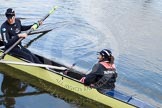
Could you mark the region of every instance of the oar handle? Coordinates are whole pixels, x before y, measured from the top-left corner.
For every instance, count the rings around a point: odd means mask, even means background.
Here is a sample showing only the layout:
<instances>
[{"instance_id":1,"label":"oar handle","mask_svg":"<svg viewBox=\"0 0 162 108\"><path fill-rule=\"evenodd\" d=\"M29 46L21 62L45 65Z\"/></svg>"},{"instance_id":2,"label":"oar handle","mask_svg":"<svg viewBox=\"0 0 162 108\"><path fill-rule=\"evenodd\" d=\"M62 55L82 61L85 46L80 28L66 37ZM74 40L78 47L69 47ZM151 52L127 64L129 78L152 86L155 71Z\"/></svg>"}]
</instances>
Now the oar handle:
<instances>
[{"instance_id":1,"label":"oar handle","mask_svg":"<svg viewBox=\"0 0 162 108\"><path fill-rule=\"evenodd\" d=\"M21 38L17 41L9 48L0 56L0 60L4 58L5 55L9 52L17 45L25 38ZM29 34L33 31L37 29L39 26L39 24L37 23L33 25L27 33L28 34ZM49 16L57 9L57 6L55 6L45 17L41 19L42 22Z\"/></svg>"}]
</instances>

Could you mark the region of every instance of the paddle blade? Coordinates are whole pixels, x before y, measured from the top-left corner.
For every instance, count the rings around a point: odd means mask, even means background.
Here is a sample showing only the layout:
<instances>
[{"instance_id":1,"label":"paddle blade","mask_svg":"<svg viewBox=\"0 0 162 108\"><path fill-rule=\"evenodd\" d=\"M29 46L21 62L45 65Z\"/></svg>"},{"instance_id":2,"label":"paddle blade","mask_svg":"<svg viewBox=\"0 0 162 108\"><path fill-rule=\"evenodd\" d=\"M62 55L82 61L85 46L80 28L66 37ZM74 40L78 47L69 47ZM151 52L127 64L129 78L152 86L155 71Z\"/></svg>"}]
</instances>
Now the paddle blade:
<instances>
[{"instance_id":1,"label":"paddle blade","mask_svg":"<svg viewBox=\"0 0 162 108\"><path fill-rule=\"evenodd\" d=\"M50 14L52 14L58 7L59 6L55 6L49 13Z\"/></svg>"}]
</instances>

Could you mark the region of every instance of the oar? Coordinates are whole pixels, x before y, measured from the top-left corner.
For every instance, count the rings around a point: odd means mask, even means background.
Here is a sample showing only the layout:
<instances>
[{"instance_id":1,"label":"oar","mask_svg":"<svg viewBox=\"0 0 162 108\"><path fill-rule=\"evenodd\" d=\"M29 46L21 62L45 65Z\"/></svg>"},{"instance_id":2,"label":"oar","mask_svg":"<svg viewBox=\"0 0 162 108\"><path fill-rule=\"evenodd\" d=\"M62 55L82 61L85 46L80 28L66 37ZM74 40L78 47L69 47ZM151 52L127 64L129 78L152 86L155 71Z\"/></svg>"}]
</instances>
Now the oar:
<instances>
[{"instance_id":1,"label":"oar","mask_svg":"<svg viewBox=\"0 0 162 108\"><path fill-rule=\"evenodd\" d=\"M6 54L10 51L24 39L25 38L21 38L16 42L9 48L4 52L3 53L0 57L0 60L3 59ZM37 23L33 25L27 33L28 34L29 34L33 31L37 29L39 26L39 24ZM42 19L40 20L43 21L57 9L57 6L56 6Z\"/></svg>"},{"instance_id":2,"label":"oar","mask_svg":"<svg viewBox=\"0 0 162 108\"><path fill-rule=\"evenodd\" d=\"M42 33L46 33L52 31L54 29L47 29L49 30L45 30L32 32L29 34L28 35L38 34Z\"/></svg>"},{"instance_id":3,"label":"oar","mask_svg":"<svg viewBox=\"0 0 162 108\"><path fill-rule=\"evenodd\" d=\"M28 48L32 43L38 39L43 36L50 31L49 29L49 31L45 31L41 34L39 35L35 38L31 40L25 45L23 46L26 48Z\"/></svg>"},{"instance_id":4,"label":"oar","mask_svg":"<svg viewBox=\"0 0 162 108\"><path fill-rule=\"evenodd\" d=\"M68 69L65 67L55 66L43 64L30 63L24 62L16 62L12 61L0 60L0 63L7 64L21 65L29 66L38 67L51 68L49 69L63 70L63 71L66 70Z\"/></svg>"}]
</instances>

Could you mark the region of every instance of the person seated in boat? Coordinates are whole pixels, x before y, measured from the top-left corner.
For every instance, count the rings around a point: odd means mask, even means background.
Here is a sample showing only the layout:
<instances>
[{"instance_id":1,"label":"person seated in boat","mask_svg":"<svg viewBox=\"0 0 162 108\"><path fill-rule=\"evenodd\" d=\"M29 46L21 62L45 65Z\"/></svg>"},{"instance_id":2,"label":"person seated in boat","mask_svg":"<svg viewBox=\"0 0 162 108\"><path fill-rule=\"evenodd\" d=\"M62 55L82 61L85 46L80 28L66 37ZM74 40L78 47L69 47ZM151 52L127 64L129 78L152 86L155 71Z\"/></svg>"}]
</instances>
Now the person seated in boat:
<instances>
[{"instance_id":1,"label":"person seated in boat","mask_svg":"<svg viewBox=\"0 0 162 108\"><path fill-rule=\"evenodd\" d=\"M107 91L108 90L113 90L115 88L115 84L117 76L116 70L114 62L114 58L110 50L106 49L101 50L103 51L98 52L99 54L98 59L99 59L98 63L94 65L91 72L84 77L83 76L80 80L80 82L84 83L84 85L89 86L91 86L95 88L100 92L103 93Z\"/></svg>"},{"instance_id":2,"label":"person seated in boat","mask_svg":"<svg viewBox=\"0 0 162 108\"><path fill-rule=\"evenodd\" d=\"M7 19L1 26L1 34L2 38L5 48L6 51L9 48L16 42L21 38L26 38L28 36L27 33L21 33L21 31L25 31L30 29L33 26L31 25L27 26L23 26L21 23L20 19L17 19L15 16L15 12L12 8L8 8L6 11L5 16L6 14ZM26 48L22 46L21 41L19 44L12 49L9 53L11 55L23 58L31 62L36 63L41 63L37 57L27 49ZM38 24L42 24L42 21L38 21Z\"/></svg>"}]
</instances>

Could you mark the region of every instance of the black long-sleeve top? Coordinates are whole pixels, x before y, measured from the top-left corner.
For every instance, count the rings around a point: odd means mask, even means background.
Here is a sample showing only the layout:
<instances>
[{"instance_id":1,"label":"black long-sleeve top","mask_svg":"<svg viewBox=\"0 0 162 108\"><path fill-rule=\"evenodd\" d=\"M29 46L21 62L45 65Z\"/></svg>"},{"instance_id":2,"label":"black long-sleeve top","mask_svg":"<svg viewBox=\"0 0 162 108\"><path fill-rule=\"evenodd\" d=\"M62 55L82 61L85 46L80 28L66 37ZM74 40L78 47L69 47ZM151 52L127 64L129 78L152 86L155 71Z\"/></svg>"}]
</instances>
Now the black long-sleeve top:
<instances>
[{"instance_id":1,"label":"black long-sleeve top","mask_svg":"<svg viewBox=\"0 0 162 108\"><path fill-rule=\"evenodd\" d=\"M1 29L1 33L2 39L4 43L6 49L13 45L13 44L19 39L18 34L22 32L20 31L25 31L30 29L32 25L26 26L21 25L21 21L19 19L15 19L15 23L13 24L9 24L8 21L6 21L2 24ZM18 44L21 45L21 42Z\"/></svg>"}]
</instances>

